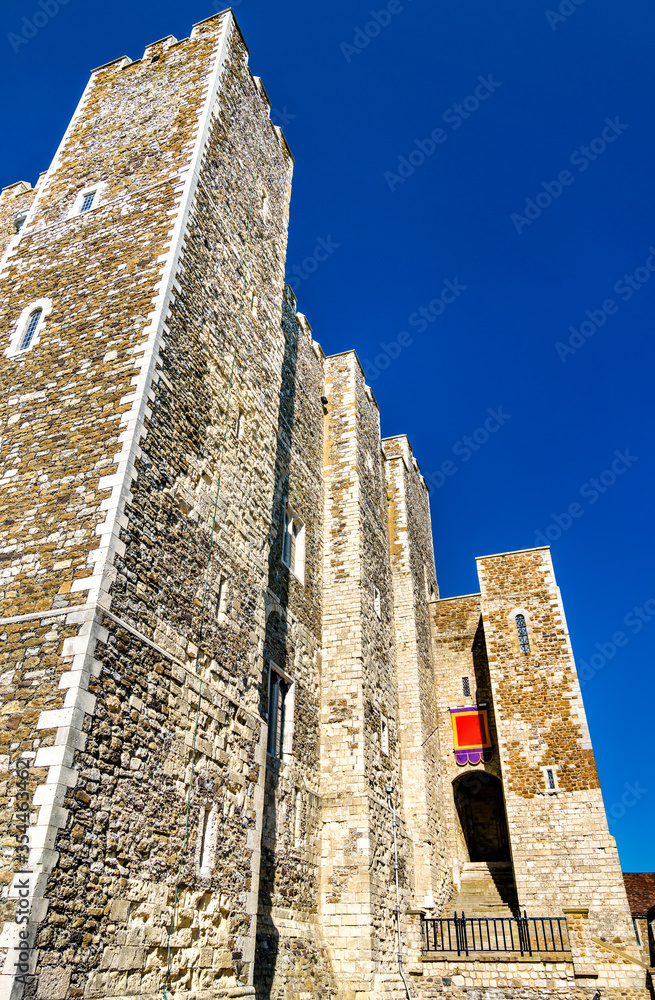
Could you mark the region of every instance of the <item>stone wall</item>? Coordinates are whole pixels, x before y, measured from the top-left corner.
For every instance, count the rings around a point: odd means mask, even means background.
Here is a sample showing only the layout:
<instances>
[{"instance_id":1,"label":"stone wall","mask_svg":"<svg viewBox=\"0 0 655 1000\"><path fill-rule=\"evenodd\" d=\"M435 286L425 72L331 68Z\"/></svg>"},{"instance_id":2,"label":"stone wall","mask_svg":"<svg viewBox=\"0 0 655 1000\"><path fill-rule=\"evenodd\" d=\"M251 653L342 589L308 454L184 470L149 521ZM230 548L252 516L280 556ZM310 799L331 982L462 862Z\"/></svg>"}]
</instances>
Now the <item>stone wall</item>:
<instances>
[{"instance_id":1,"label":"stone wall","mask_svg":"<svg viewBox=\"0 0 655 1000\"><path fill-rule=\"evenodd\" d=\"M589 907L589 932L634 952L634 936L614 838L609 835L587 724L560 595L556 586L549 549L538 549L478 559L485 638L487 646L513 861L520 905L531 915L541 915L545 908L557 916L566 907ZM515 614L522 613L527 621L530 652L520 652ZM545 768L552 769L557 789L549 793Z\"/></svg>"},{"instance_id":2,"label":"stone wall","mask_svg":"<svg viewBox=\"0 0 655 1000\"><path fill-rule=\"evenodd\" d=\"M430 644L429 601L438 596L433 551L428 492L406 436L383 440L388 505L389 539L394 589L394 613L402 770L403 811L413 843L414 862L413 907L440 908L450 895L450 879L446 860L443 791L435 682Z\"/></svg>"},{"instance_id":3,"label":"stone wall","mask_svg":"<svg viewBox=\"0 0 655 1000\"><path fill-rule=\"evenodd\" d=\"M397 809L401 804L397 703L393 638L393 590L387 530L387 503L380 445L378 410L355 354L347 353L326 359L326 417L323 657L321 696L321 776L322 822L321 914L324 932L332 954L335 975L344 999L375 989L403 989L394 962L394 936L396 931L392 824L387 785ZM397 831L400 847L400 877L405 901L411 883L409 846L402 823Z\"/></svg>"},{"instance_id":4,"label":"stone wall","mask_svg":"<svg viewBox=\"0 0 655 1000\"><path fill-rule=\"evenodd\" d=\"M443 599L431 605L435 686L438 706L438 734L441 750L441 767L443 780L444 822L446 833L446 855L454 888L460 888L461 869L470 859L455 805L455 783L465 775L471 774L472 780L486 774L503 779L498 751L497 729L490 683L486 644L481 620L480 595L469 595L463 597ZM494 753L491 762L475 766L468 764L461 766L456 763L453 748L453 733L450 708L478 705L483 703L487 705L489 727ZM468 678L470 694L465 696L463 689L463 678Z\"/></svg>"},{"instance_id":5,"label":"stone wall","mask_svg":"<svg viewBox=\"0 0 655 1000\"><path fill-rule=\"evenodd\" d=\"M319 791L319 721L321 678L323 539L323 430L324 356L304 316L295 313L295 297L287 286L282 319L285 344L278 429L267 599L267 623L264 665L267 672L271 662L284 671L293 683L293 718L286 719L293 732L290 747L281 760L268 753L262 845L255 982L260 998L284 998L317 990L324 996L334 995L335 985L318 921L321 807ZM285 513L288 506L304 526L304 572L301 580L282 561L282 541Z\"/></svg>"},{"instance_id":6,"label":"stone wall","mask_svg":"<svg viewBox=\"0 0 655 1000\"><path fill-rule=\"evenodd\" d=\"M253 975L266 740L263 652L281 374L285 343L280 325L291 159L280 133L270 123L265 93L247 69L247 51L229 13L197 25L190 40L167 39L147 48L142 61L121 60L95 72L1 276L19 292L3 322L10 330L25 303L48 296L53 306L35 349L2 362L7 434L3 428L4 552L3 629L8 618L35 614L9 649L5 670L18 668L4 705L12 715L16 679L43 738L34 765L48 765L47 783L33 798L42 807L31 835L33 969L40 974L24 994L39 997L160 995L164 983L174 993L248 987ZM102 181L93 211L69 217L77 191ZM27 642L44 655L25 667L23 650ZM55 611L58 630L44 626L39 615ZM10 763L28 748L14 740ZM9 924L3 943L11 947L14 928ZM30 421L21 423L21 408L30 405Z\"/></svg>"},{"instance_id":7,"label":"stone wall","mask_svg":"<svg viewBox=\"0 0 655 1000\"><path fill-rule=\"evenodd\" d=\"M184 175L193 149L208 68L216 48L217 29L197 40L196 58L188 58L190 43L182 44L155 67L148 58L128 67L122 62L95 72L51 167L39 185L28 221L10 243L0 271L0 280L11 295L3 294L0 323L7 339L15 333L21 316L36 301L52 305L34 349L12 358L3 346L0 386L2 493L0 612L15 641L3 650L6 668L18 670L14 680L25 679L25 648L35 650L27 669L42 671L37 683L24 685L25 720L36 721L38 744L35 775L43 781L33 794L30 839L31 945L39 922L46 918L45 882L58 857L54 842L58 827L74 822L62 806L80 772L71 768L75 751L86 743L85 717L96 701L88 690L90 675L100 669L92 658L95 640L104 634L94 619L100 581L94 571L108 536L98 538L110 504L123 415L130 410L147 321L163 268L161 259L172 236ZM76 192L91 181L106 182L104 194L95 211L70 218ZM186 113L152 114L155 76L174 108L186 104ZM16 881L3 903L9 920L1 944L13 948L17 929L10 921L17 897ZM165 135L171 147L167 158L139 155L141 144L161 147ZM13 991L10 963L0 980L2 991ZM16 742L10 745L10 765L14 767L24 750ZM5 884L12 883L10 855ZM38 955L32 950L30 972Z\"/></svg>"},{"instance_id":8,"label":"stone wall","mask_svg":"<svg viewBox=\"0 0 655 1000\"><path fill-rule=\"evenodd\" d=\"M29 210L36 196L36 189L27 182L20 181L3 189L0 193L0 261L18 242L16 230L17 218Z\"/></svg>"},{"instance_id":9,"label":"stone wall","mask_svg":"<svg viewBox=\"0 0 655 1000\"><path fill-rule=\"evenodd\" d=\"M452 859L454 888L460 890L460 877L468 859L467 844L449 790L459 774L471 774L466 780L484 784L486 774L502 780L513 870L520 909L530 916L565 916L571 951L564 961L530 965L527 956L500 961L492 955L425 957L412 965L417 994L424 999L484 989L484 995L526 997L541 995L584 996L584 989L601 988L611 994L644 995L648 974L636 947L614 840L609 835L563 610L547 548L478 559L481 593L432 603L433 649L442 761L447 851ZM459 768L454 762L450 708L487 703L494 758L487 764ZM530 651L521 651L515 615L522 614L527 622ZM547 769L555 774L556 789L548 789ZM462 679L468 677L471 695L464 694Z\"/></svg>"},{"instance_id":10,"label":"stone wall","mask_svg":"<svg viewBox=\"0 0 655 1000\"><path fill-rule=\"evenodd\" d=\"M489 961L483 958L454 960L449 962L427 963L424 976L412 978L412 985L419 1000L508 1000L549 1000L556 997L560 1000L591 1000L597 988L602 989L605 996L624 997L628 1000L645 1000L649 995L644 971L636 971L626 963L617 964L611 973L598 979L586 980L576 977L571 961L536 961L513 956L509 961Z\"/></svg>"}]
</instances>

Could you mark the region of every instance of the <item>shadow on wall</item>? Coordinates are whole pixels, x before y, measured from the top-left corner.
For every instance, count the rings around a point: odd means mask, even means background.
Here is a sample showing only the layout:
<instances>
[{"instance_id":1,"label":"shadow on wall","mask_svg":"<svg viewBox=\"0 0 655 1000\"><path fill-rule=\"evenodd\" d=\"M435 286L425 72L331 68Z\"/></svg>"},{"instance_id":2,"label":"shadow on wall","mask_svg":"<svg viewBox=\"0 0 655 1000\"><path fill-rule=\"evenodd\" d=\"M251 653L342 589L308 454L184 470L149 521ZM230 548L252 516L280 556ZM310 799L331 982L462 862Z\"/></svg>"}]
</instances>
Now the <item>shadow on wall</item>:
<instances>
[{"instance_id":1,"label":"shadow on wall","mask_svg":"<svg viewBox=\"0 0 655 1000\"><path fill-rule=\"evenodd\" d=\"M287 615L289 600L290 572L282 563L282 529L288 493L291 458L291 441L289 431L294 422L298 339L298 327L293 324L283 324L285 339L275 465L275 484L270 522L272 526L270 543L268 587L276 596L281 612L272 609L267 617L264 645L264 666L260 696L260 712L271 724L269 703L271 662L290 673L290 640ZM279 764L272 755L267 754L258 914L254 977L258 1000L271 1000L279 949L280 935L272 916L278 856L277 803L279 780Z\"/></svg>"},{"instance_id":2,"label":"shadow on wall","mask_svg":"<svg viewBox=\"0 0 655 1000\"><path fill-rule=\"evenodd\" d=\"M469 862L486 864L486 868L477 874L482 882L490 880L500 901L515 915L518 911L518 900L513 873L502 786L499 779L487 771L468 771L453 782L454 799L462 833L468 853ZM486 891L478 902L483 904L486 896L487 904L493 901L493 892L490 897Z\"/></svg>"}]
</instances>

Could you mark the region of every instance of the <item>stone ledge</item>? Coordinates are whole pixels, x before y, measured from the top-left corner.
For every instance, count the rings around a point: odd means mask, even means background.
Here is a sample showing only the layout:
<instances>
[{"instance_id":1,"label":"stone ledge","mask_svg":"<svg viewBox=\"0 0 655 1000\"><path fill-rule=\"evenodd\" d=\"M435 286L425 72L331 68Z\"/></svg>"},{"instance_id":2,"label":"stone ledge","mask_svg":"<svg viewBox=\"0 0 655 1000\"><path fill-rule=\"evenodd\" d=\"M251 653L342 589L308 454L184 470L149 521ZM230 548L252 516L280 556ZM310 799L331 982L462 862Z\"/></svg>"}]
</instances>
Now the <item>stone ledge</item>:
<instances>
[{"instance_id":1,"label":"stone ledge","mask_svg":"<svg viewBox=\"0 0 655 1000\"><path fill-rule=\"evenodd\" d=\"M599 947L622 959L626 963L631 964L635 964L646 970L650 967L638 958L632 956L628 953L599 938L592 935L589 939Z\"/></svg>"}]
</instances>

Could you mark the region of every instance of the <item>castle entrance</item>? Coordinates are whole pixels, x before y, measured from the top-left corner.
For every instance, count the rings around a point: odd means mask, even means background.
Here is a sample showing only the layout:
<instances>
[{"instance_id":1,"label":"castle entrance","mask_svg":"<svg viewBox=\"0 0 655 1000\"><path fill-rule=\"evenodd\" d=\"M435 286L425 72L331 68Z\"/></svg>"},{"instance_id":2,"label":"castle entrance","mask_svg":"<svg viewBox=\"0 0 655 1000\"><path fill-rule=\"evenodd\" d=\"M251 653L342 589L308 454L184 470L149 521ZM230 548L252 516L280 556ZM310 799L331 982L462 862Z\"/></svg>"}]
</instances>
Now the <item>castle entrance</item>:
<instances>
[{"instance_id":1,"label":"castle entrance","mask_svg":"<svg viewBox=\"0 0 655 1000\"><path fill-rule=\"evenodd\" d=\"M453 786L455 802L462 831L466 844L470 862L510 862L509 842L501 782L490 773L481 772L468 772L457 779Z\"/></svg>"}]
</instances>

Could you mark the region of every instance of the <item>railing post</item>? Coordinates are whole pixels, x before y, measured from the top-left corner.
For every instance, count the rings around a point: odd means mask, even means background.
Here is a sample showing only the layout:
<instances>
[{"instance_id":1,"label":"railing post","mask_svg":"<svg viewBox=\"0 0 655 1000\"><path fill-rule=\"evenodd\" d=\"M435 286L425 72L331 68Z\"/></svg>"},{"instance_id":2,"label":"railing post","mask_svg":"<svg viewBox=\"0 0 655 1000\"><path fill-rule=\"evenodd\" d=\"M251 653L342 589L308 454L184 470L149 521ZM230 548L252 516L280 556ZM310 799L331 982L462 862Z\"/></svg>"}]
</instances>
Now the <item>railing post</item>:
<instances>
[{"instance_id":1,"label":"railing post","mask_svg":"<svg viewBox=\"0 0 655 1000\"><path fill-rule=\"evenodd\" d=\"M532 951L530 935L529 923L525 909L524 912L524 923L528 954L531 956L532 955Z\"/></svg>"},{"instance_id":2,"label":"railing post","mask_svg":"<svg viewBox=\"0 0 655 1000\"><path fill-rule=\"evenodd\" d=\"M532 952L527 915L526 911L524 910L522 918L519 913L517 921L518 925L519 945L522 956L526 952L532 956Z\"/></svg>"},{"instance_id":3,"label":"railing post","mask_svg":"<svg viewBox=\"0 0 655 1000\"><path fill-rule=\"evenodd\" d=\"M421 957L423 950L429 950L429 926L425 918L425 911L421 909L406 910L406 922L407 970L411 973L418 974L422 973Z\"/></svg>"},{"instance_id":4,"label":"railing post","mask_svg":"<svg viewBox=\"0 0 655 1000\"><path fill-rule=\"evenodd\" d=\"M468 956L469 953L467 937L465 913L462 910L462 915L458 923L459 927L458 944L458 956L462 951Z\"/></svg>"}]
</instances>

